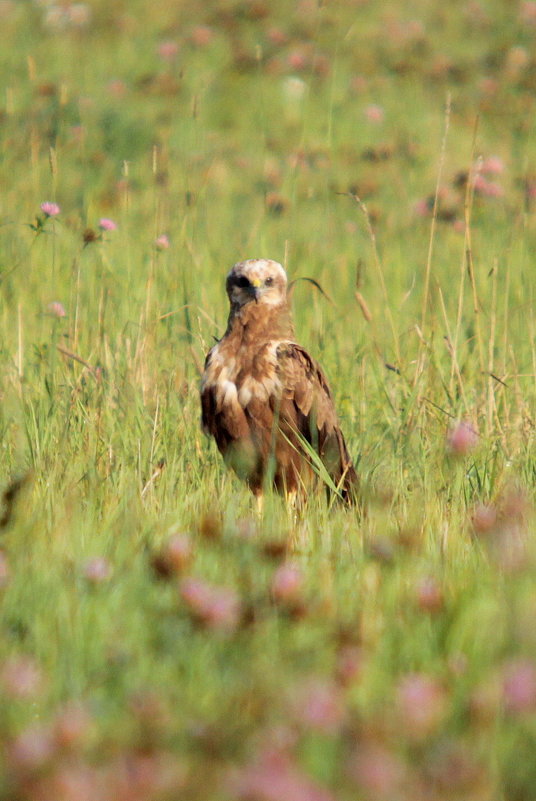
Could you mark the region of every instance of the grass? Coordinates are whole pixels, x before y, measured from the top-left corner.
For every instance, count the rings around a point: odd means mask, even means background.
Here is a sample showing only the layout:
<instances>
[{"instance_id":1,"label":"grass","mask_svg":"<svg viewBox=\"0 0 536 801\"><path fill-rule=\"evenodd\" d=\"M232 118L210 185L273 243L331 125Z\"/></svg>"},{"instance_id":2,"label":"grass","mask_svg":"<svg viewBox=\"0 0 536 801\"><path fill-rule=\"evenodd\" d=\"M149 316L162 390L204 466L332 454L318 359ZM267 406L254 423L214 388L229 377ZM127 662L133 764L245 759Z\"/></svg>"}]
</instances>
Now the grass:
<instances>
[{"instance_id":1,"label":"grass","mask_svg":"<svg viewBox=\"0 0 536 801\"><path fill-rule=\"evenodd\" d=\"M536 148L531 123L534 112L534 4L340 3L180 2L156 9L143 0L126 4L13 3L0 3L6 42L0 57L5 92L0 105L0 486L5 491L0 534L0 743L0 798L82 800L89 798L305 801L411 798L529 801L535 797L536 676L534 519L536 362L532 252L535 246ZM251 496L224 467L215 447L199 430L198 380L205 353L226 324L225 274L234 261L258 255L283 261L295 283L293 301L298 340L322 363L332 385L347 441L363 482L367 510L363 516L315 496L296 520L278 498L269 498L263 520L257 520ZM43 202L59 203L61 213L48 217L39 209ZM102 217L115 221L116 231L98 228Z\"/></svg>"}]
</instances>

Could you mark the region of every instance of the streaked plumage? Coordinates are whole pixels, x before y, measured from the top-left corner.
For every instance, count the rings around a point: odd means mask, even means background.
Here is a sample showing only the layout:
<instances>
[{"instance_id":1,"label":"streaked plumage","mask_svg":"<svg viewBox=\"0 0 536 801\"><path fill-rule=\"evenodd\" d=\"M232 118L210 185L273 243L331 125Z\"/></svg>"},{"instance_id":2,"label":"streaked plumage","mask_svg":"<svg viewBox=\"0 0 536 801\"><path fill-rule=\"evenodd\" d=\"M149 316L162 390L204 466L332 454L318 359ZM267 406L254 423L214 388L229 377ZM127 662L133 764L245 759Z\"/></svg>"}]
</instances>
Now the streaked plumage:
<instances>
[{"instance_id":1,"label":"streaked plumage","mask_svg":"<svg viewBox=\"0 0 536 801\"><path fill-rule=\"evenodd\" d=\"M287 299L287 278L283 267L273 260L252 259L234 265L227 277L226 289L231 304L226 334L208 353L201 385L202 422L205 432L213 436L226 463L248 484L255 495L260 496L267 482L271 480L278 491L292 493L308 489L317 479L299 439L305 439L320 456L334 482L345 497L351 497L357 488L357 478L341 432L328 383L318 363L295 341L290 309Z\"/></svg>"}]
</instances>

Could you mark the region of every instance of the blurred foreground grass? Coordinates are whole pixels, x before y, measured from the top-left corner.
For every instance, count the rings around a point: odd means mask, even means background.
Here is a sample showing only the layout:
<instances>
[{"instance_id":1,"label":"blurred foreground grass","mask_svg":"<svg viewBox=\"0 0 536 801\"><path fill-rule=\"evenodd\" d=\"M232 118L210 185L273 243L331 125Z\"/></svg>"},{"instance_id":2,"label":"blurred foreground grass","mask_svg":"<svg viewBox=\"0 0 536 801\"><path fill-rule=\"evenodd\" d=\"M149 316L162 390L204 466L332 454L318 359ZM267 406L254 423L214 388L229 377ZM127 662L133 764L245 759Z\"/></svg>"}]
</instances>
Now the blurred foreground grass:
<instances>
[{"instance_id":1,"label":"blurred foreground grass","mask_svg":"<svg viewBox=\"0 0 536 801\"><path fill-rule=\"evenodd\" d=\"M246 801L329 801L333 799L445 799L523 801L536 798L536 679L534 503L535 334L533 256L535 244L536 144L534 140L536 3L349 2L174 2L158 8L146 2L36 3L1 1L3 35L0 152L0 480L5 492L1 523L0 794L4 799L242 799ZM224 277L232 262L257 255L284 261L291 277L314 277L333 302L301 282L294 292L297 337L322 362L333 387L347 440L363 478L367 510L363 518L314 498L296 521L275 497L259 522L247 491L225 472L214 446L200 434L197 383L204 355L226 324Z\"/></svg>"}]
</instances>

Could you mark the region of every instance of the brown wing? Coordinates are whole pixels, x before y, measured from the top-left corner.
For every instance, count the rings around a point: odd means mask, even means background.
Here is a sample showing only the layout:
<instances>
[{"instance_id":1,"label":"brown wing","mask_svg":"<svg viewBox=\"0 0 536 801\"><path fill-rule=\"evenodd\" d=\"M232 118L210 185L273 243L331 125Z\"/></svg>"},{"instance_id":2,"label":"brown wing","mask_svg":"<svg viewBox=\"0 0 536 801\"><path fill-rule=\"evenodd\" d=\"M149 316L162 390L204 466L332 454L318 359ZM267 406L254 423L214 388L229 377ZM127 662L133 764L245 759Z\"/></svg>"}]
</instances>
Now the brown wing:
<instances>
[{"instance_id":1,"label":"brown wing","mask_svg":"<svg viewBox=\"0 0 536 801\"><path fill-rule=\"evenodd\" d=\"M227 393L223 385L217 382L215 372L212 368L211 360L215 347L208 353L205 363L205 370L200 390L202 414L201 418L203 430L214 437L218 448L228 465L233 468L240 477L246 479L258 470L258 456L251 437L250 426L244 410L237 401L236 394L236 386L230 383Z\"/></svg>"},{"instance_id":2,"label":"brown wing","mask_svg":"<svg viewBox=\"0 0 536 801\"><path fill-rule=\"evenodd\" d=\"M357 492L358 479L350 458L338 420L328 382L320 366L302 347L294 343L281 343L276 352L279 377L282 384L282 394L279 403L280 426L284 430L297 431L319 454L335 484L342 482L342 490L345 497L353 496Z\"/></svg>"}]
</instances>

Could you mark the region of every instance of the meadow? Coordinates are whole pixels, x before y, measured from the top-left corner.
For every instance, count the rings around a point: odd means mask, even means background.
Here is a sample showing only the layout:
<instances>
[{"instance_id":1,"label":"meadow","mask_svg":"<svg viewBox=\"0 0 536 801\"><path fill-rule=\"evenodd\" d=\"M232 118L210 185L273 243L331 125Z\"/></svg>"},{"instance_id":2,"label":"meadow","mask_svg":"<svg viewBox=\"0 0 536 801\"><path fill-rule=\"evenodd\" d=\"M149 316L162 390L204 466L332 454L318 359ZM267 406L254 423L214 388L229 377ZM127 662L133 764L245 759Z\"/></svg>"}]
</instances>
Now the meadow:
<instances>
[{"instance_id":1,"label":"meadow","mask_svg":"<svg viewBox=\"0 0 536 801\"><path fill-rule=\"evenodd\" d=\"M66 2L0 0L0 493L0 800L13 801L531 801L536 798L536 549L534 541L536 375L534 254L536 246L536 5L535 1L253 0ZM346 508L318 494L297 516L271 496L260 519L247 488L225 469L215 446L200 432L199 379L205 354L226 325L225 275L236 260L265 256L282 262L295 283L292 298L298 340L321 362L333 388L343 430L362 482L362 509Z\"/></svg>"}]
</instances>

